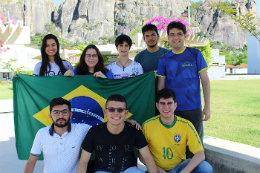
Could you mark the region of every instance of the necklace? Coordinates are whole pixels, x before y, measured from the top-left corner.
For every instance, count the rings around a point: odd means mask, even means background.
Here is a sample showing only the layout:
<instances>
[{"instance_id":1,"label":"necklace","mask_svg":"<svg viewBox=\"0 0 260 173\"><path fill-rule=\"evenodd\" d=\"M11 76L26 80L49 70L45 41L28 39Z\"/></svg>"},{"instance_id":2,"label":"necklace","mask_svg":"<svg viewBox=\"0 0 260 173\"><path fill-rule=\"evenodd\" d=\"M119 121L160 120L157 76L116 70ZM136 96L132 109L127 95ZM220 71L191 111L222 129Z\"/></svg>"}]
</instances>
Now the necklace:
<instances>
[{"instance_id":1,"label":"necklace","mask_svg":"<svg viewBox=\"0 0 260 173\"><path fill-rule=\"evenodd\" d=\"M128 62L130 59L128 59L128 61L123 65L119 59L119 61L123 68L123 72L124 70L126 67L125 66Z\"/></svg>"}]
</instances>

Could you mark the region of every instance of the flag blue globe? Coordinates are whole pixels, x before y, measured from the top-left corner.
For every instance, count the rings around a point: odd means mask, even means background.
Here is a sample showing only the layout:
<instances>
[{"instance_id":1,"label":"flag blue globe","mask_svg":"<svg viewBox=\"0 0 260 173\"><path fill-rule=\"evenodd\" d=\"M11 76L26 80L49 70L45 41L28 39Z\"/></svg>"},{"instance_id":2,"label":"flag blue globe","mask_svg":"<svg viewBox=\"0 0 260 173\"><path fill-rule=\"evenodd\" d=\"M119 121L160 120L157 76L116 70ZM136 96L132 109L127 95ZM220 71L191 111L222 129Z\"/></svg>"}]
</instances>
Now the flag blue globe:
<instances>
[{"instance_id":1,"label":"flag blue globe","mask_svg":"<svg viewBox=\"0 0 260 173\"><path fill-rule=\"evenodd\" d=\"M78 96L80 97L75 97L70 100L71 104L71 110L73 114L71 119L71 123L89 124L90 125L92 126L97 125L103 123L104 119L104 115L103 111L101 107L97 101L89 97L83 96Z\"/></svg>"}]
</instances>

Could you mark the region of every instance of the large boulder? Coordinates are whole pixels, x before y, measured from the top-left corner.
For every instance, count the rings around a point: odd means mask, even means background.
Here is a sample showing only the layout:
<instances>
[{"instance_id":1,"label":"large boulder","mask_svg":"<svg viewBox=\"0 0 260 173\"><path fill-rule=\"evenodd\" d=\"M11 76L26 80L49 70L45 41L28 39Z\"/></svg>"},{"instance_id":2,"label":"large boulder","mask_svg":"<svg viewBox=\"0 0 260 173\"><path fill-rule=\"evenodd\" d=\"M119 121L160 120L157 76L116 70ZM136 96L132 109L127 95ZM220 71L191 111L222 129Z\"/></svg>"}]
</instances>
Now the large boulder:
<instances>
[{"instance_id":1,"label":"large boulder","mask_svg":"<svg viewBox=\"0 0 260 173\"><path fill-rule=\"evenodd\" d=\"M211 8L210 5L211 4L215 2L220 2L217 0L205 0L205 1L200 8L199 8L194 16L195 17L195 21L199 23L200 24L199 26L200 30L207 34L213 41L219 41L225 44L234 44L238 47L242 47L247 41L247 35L248 31L244 31L239 27L239 23L235 22L229 15L223 15L222 11L215 8ZM237 15L241 14L245 15L247 12L251 13L256 17L255 22L259 24L259 19L257 19L257 12L255 4L255 0L234 0L230 2L237 10Z\"/></svg>"},{"instance_id":2,"label":"large boulder","mask_svg":"<svg viewBox=\"0 0 260 173\"><path fill-rule=\"evenodd\" d=\"M30 26L31 32L32 33L38 33L36 32L42 33L45 31L45 27L44 27L46 23L51 23L51 16L53 11L55 7L55 3L50 0L24 0L23 9L23 17L25 26Z\"/></svg>"},{"instance_id":3,"label":"large boulder","mask_svg":"<svg viewBox=\"0 0 260 173\"><path fill-rule=\"evenodd\" d=\"M23 21L24 25L26 26L30 26L30 30L32 34L34 34L38 32L43 33L45 29L45 27L44 27L46 23L51 23L51 15L54 10L55 6L55 3L50 0L11 0L13 1L7 0L5 0L0 2L0 10L2 15L6 16L7 18L9 14L9 17L13 16L16 22L17 21Z\"/></svg>"},{"instance_id":4,"label":"large boulder","mask_svg":"<svg viewBox=\"0 0 260 173\"><path fill-rule=\"evenodd\" d=\"M186 3L181 2L177 0L166 0L162 1L154 0L144 0L140 1L124 0L63 0L59 7L56 7L54 13L53 21L62 31L62 35L72 41L78 41L82 42L94 40L98 40L100 37L118 35L123 33L128 34L133 30L137 28L140 29L143 23L143 19L149 19L156 16L162 16L169 17L174 14L179 15L183 12L187 5Z\"/></svg>"},{"instance_id":5,"label":"large boulder","mask_svg":"<svg viewBox=\"0 0 260 173\"><path fill-rule=\"evenodd\" d=\"M173 15L178 17L187 7L187 1L173 0L102 0L63 0L60 5L56 6L51 0L3 0L0 4L0 9L3 15L8 16L8 10L9 12L9 16L13 16L15 20L22 20L26 26L30 26L32 34L45 32L45 24L53 22L61 31L62 36L73 42L90 42L94 40L98 41L100 38L105 36L110 37L114 35L127 34L136 29L140 29L144 23L144 19L150 20L148 19L158 16L169 17ZM247 35L247 31L242 31L238 24L229 16L224 14L219 10L210 8L209 5L215 2L219 2L219 0L206 0L192 17L199 26L196 27L196 31L203 31L213 40L229 44L236 44L236 46L242 46L246 43ZM237 14L245 14L248 12L252 13L257 19L255 19L255 23L260 23L259 19L257 17L257 13L255 0L232 0L231 3L237 10Z\"/></svg>"}]
</instances>

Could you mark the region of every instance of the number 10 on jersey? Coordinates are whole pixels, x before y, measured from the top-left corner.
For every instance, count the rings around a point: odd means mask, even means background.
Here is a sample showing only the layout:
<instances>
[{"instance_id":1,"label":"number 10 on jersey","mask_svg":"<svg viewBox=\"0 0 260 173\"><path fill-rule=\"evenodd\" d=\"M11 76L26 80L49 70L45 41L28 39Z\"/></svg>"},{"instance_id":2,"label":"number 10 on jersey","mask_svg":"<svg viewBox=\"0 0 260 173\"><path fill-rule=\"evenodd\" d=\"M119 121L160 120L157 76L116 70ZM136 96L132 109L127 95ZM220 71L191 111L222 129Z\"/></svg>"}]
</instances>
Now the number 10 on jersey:
<instances>
[{"instance_id":1,"label":"number 10 on jersey","mask_svg":"<svg viewBox=\"0 0 260 173\"><path fill-rule=\"evenodd\" d=\"M163 153L164 159L172 159L173 157L173 153L171 149L172 148L169 148L163 147Z\"/></svg>"}]
</instances>

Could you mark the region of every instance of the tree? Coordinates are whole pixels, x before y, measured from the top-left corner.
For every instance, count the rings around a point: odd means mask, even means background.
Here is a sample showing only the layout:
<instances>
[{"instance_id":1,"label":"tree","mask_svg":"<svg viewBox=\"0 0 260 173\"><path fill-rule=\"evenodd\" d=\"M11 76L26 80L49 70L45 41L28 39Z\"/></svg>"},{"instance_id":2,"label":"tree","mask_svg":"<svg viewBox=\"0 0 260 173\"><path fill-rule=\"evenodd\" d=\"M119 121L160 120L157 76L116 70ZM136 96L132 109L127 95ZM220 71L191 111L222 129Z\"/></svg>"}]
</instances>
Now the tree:
<instances>
[{"instance_id":1,"label":"tree","mask_svg":"<svg viewBox=\"0 0 260 173\"><path fill-rule=\"evenodd\" d=\"M3 69L11 70L12 72L12 77L14 74L14 70L13 63L17 61L16 59L11 59L7 61L4 61L4 60L0 58L0 63Z\"/></svg>"},{"instance_id":2,"label":"tree","mask_svg":"<svg viewBox=\"0 0 260 173\"><path fill-rule=\"evenodd\" d=\"M52 34L58 37L60 37L61 33L60 29L59 29L52 23L47 23L46 22L45 27L46 32L44 33L48 34Z\"/></svg>"},{"instance_id":3,"label":"tree","mask_svg":"<svg viewBox=\"0 0 260 173\"><path fill-rule=\"evenodd\" d=\"M46 25L45 23L45 33L37 33L33 36L30 37L31 41L31 44L27 45L27 46L35 48L40 48L42 44L42 41L45 35L47 34L51 34L55 35L58 39L60 44L60 46L63 50L65 48L69 49L72 48L72 44L67 41L67 40L62 37L61 38L61 33L60 29L58 29L55 25L51 23L47 23Z\"/></svg>"},{"instance_id":4,"label":"tree","mask_svg":"<svg viewBox=\"0 0 260 173\"><path fill-rule=\"evenodd\" d=\"M4 61L4 60L0 58L0 66L2 66L2 69L6 69L12 71L12 75L10 76L13 76L18 73L21 74L32 75L33 73L33 71L28 71L28 69L24 66L18 67L16 68L13 66L14 64L17 60L15 59L11 59L7 61Z\"/></svg>"},{"instance_id":5,"label":"tree","mask_svg":"<svg viewBox=\"0 0 260 173\"><path fill-rule=\"evenodd\" d=\"M238 13L231 4L232 3L226 2L220 2L218 3L214 3L210 5L212 7L210 8L215 8L221 12L225 15L226 14L228 15L237 22L239 23L239 27L244 31L247 31L253 36L260 42L260 38L257 36L260 35L260 31L257 31L256 27L260 25L254 21L255 18L252 13L249 13L249 12L244 15L245 14L238 14Z\"/></svg>"},{"instance_id":6,"label":"tree","mask_svg":"<svg viewBox=\"0 0 260 173\"><path fill-rule=\"evenodd\" d=\"M211 47L214 49L221 49L223 45L220 41L211 41Z\"/></svg>"},{"instance_id":7,"label":"tree","mask_svg":"<svg viewBox=\"0 0 260 173\"><path fill-rule=\"evenodd\" d=\"M61 36L61 30L58 28L52 23L48 23L44 25L46 26L45 27L46 31L45 34L52 34L56 36L58 38L60 45L62 49L66 49L64 48L68 49L72 48L71 43L70 43L65 39L62 37Z\"/></svg>"},{"instance_id":8,"label":"tree","mask_svg":"<svg viewBox=\"0 0 260 173\"><path fill-rule=\"evenodd\" d=\"M211 55L212 54L211 51L212 48L210 46L210 41L206 46L202 47L192 47L197 49L200 50L203 55L203 56L205 59L207 64L209 65L210 61L211 63L213 58Z\"/></svg>"},{"instance_id":9,"label":"tree","mask_svg":"<svg viewBox=\"0 0 260 173\"><path fill-rule=\"evenodd\" d=\"M224 44L220 50L220 55L224 55L225 56L226 64L230 65L234 65L247 64L247 48L245 45L244 48L237 49L236 52L236 59L234 62L234 56L233 47L226 44L225 45Z\"/></svg>"},{"instance_id":10,"label":"tree","mask_svg":"<svg viewBox=\"0 0 260 173\"><path fill-rule=\"evenodd\" d=\"M76 49L81 51L81 53L82 53L86 46L85 44L79 44L76 48Z\"/></svg>"},{"instance_id":11,"label":"tree","mask_svg":"<svg viewBox=\"0 0 260 173\"><path fill-rule=\"evenodd\" d=\"M202 0L198 1L200 2L192 2L191 0L190 12L191 17L197 10L198 10L199 6L200 8L203 3ZM187 9L184 10L184 13L188 13L188 6Z\"/></svg>"},{"instance_id":12,"label":"tree","mask_svg":"<svg viewBox=\"0 0 260 173\"><path fill-rule=\"evenodd\" d=\"M36 33L35 36L32 36L30 37L31 43L32 44L28 45L27 46L35 48L37 48L37 49L41 47L42 41L45 35L46 34L40 33Z\"/></svg>"},{"instance_id":13,"label":"tree","mask_svg":"<svg viewBox=\"0 0 260 173\"><path fill-rule=\"evenodd\" d=\"M93 41L92 39L91 44L96 45L98 45L98 41L94 40Z\"/></svg>"}]
</instances>

